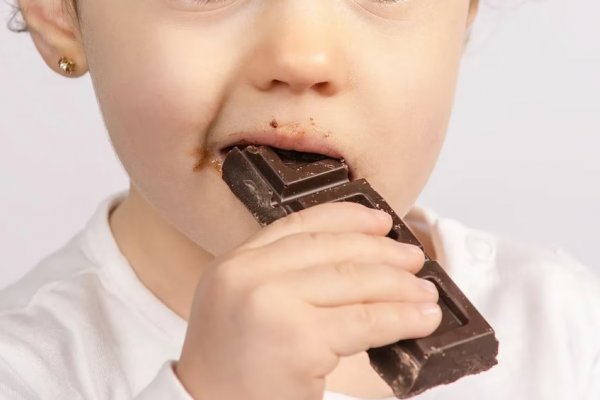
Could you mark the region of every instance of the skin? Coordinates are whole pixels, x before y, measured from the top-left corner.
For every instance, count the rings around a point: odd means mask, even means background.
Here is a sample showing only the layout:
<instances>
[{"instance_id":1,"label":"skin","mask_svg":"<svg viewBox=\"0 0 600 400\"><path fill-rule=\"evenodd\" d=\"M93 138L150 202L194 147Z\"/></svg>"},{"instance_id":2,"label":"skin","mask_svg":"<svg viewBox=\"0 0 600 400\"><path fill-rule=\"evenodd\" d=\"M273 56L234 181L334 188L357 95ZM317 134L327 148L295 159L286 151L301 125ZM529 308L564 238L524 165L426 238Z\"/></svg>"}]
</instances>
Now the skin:
<instances>
[{"instance_id":1,"label":"skin","mask_svg":"<svg viewBox=\"0 0 600 400\"><path fill-rule=\"evenodd\" d=\"M413 276L421 266L424 256L384 238L391 221L354 204L319 206L262 230L222 181L218 169L224 147L243 141L344 157L356 177L365 177L401 216L407 214L429 177L441 150L450 116L460 60L479 3L475 0L412 0L384 3L372 0L222 0L202 5L191 0L79 1L77 18L58 0L20 0L35 45L50 68L61 74L56 61L65 55L77 63L73 78L89 72L111 141L132 182L127 198L111 213L110 224L117 243L142 282L175 312L189 320L188 335L175 373L196 398L303 398L319 399L324 387L365 398L389 395L389 389L370 369L364 350L374 344L430 334L439 322L439 312L428 306L438 298ZM281 348L307 353L305 361L291 366L285 351L276 354L260 347L269 338ZM315 260L288 261L292 243L315 255ZM347 259L344 243L350 243L372 257ZM274 335L272 326L306 334L296 343L287 335ZM226 347L236 348L246 356L235 365L230 365ZM338 332L351 319L355 335L348 339ZM222 315L236 315L235 329L222 320ZM426 231L421 235L429 253L433 254ZM241 382L224 393L224 382ZM327 300L316 297L315 293L333 292ZM285 320L291 308L299 318ZM210 332L205 328L208 320L216 327ZM330 276L326 284L316 276ZM393 247L397 257L387 257ZM328 314L333 306L338 314Z\"/></svg>"}]
</instances>

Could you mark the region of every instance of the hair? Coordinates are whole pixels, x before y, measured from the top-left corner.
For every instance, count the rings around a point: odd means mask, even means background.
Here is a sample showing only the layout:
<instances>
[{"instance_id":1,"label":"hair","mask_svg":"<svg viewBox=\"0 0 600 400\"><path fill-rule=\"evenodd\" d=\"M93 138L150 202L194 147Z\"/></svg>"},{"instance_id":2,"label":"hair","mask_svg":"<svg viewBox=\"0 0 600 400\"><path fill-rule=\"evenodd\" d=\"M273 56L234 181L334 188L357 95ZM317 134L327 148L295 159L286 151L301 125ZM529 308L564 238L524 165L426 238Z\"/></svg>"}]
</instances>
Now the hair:
<instances>
[{"instance_id":1,"label":"hair","mask_svg":"<svg viewBox=\"0 0 600 400\"><path fill-rule=\"evenodd\" d=\"M22 10L20 5L19 0L13 0L17 3L14 4L8 3L12 10L9 15L9 18L6 25L9 30L16 33L27 32L29 31L26 20L23 17ZM72 15L76 18L78 18L78 7L77 0L63 0L63 7L66 7L67 12Z\"/></svg>"},{"instance_id":2,"label":"hair","mask_svg":"<svg viewBox=\"0 0 600 400\"><path fill-rule=\"evenodd\" d=\"M22 16L21 9L18 2L15 4L8 3L9 6L13 8L10 14L7 22L7 26L10 31L17 32L25 32L28 30L25 22Z\"/></svg>"}]
</instances>

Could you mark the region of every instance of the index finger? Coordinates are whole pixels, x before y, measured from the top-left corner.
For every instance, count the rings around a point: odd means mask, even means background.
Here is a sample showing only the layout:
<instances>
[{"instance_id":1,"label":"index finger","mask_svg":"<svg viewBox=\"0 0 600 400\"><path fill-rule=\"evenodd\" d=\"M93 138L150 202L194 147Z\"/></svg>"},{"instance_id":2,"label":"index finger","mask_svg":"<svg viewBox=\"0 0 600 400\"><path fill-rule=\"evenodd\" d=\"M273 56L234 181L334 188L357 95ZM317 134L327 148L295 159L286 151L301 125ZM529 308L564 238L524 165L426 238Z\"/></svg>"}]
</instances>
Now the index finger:
<instances>
[{"instance_id":1,"label":"index finger","mask_svg":"<svg viewBox=\"0 0 600 400\"><path fill-rule=\"evenodd\" d=\"M355 232L383 236L391 231L392 219L390 215L383 211L369 208L360 204L351 202L336 202L317 205L291 214L274 222L266 227L242 246L246 248L255 248L267 245L287 236L304 232L329 232L333 233L350 232Z\"/></svg>"}]
</instances>

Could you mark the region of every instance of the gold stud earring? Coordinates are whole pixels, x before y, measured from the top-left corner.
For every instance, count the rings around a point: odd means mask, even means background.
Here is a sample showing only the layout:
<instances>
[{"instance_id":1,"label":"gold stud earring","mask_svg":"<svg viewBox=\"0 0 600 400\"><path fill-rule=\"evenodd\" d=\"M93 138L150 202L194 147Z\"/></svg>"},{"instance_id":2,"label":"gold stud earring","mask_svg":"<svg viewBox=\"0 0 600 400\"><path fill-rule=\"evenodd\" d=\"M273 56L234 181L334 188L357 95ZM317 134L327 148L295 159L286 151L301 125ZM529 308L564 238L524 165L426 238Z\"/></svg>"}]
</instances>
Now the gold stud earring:
<instances>
[{"instance_id":1,"label":"gold stud earring","mask_svg":"<svg viewBox=\"0 0 600 400\"><path fill-rule=\"evenodd\" d=\"M76 64L71 60L65 57L61 57L58 62L59 67L65 74L70 75L74 72Z\"/></svg>"}]
</instances>

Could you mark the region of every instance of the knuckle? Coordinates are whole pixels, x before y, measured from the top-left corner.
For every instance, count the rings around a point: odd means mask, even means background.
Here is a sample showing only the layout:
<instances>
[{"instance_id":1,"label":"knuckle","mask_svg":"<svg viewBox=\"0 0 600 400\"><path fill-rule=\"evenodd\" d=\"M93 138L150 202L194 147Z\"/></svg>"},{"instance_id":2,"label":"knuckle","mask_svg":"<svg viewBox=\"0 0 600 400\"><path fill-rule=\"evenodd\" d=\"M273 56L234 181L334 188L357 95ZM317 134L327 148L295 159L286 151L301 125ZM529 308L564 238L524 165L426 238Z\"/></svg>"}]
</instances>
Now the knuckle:
<instances>
[{"instance_id":1,"label":"knuckle","mask_svg":"<svg viewBox=\"0 0 600 400\"><path fill-rule=\"evenodd\" d=\"M273 318L274 311L281 298L279 289L273 283L262 283L259 284L249 291L246 297L246 306L250 314L255 318L263 322L270 320Z\"/></svg>"},{"instance_id":2,"label":"knuckle","mask_svg":"<svg viewBox=\"0 0 600 400\"><path fill-rule=\"evenodd\" d=\"M349 263L340 263L334 265L334 269L337 274L345 278L350 280L355 283L361 283L361 279L360 274L356 265Z\"/></svg>"},{"instance_id":3,"label":"knuckle","mask_svg":"<svg viewBox=\"0 0 600 400\"><path fill-rule=\"evenodd\" d=\"M216 267L209 272L211 276L211 284L215 289L228 292L233 291L238 291L248 284L248 273L246 272L249 268L241 268L246 267L253 262L252 257L252 252L243 251L238 251L220 262Z\"/></svg>"},{"instance_id":4,"label":"knuckle","mask_svg":"<svg viewBox=\"0 0 600 400\"><path fill-rule=\"evenodd\" d=\"M377 319L370 307L366 304L360 304L356 306L355 316L359 323L364 329L368 331L372 331L376 329Z\"/></svg>"},{"instance_id":5,"label":"knuckle","mask_svg":"<svg viewBox=\"0 0 600 400\"><path fill-rule=\"evenodd\" d=\"M287 250L291 254L296 253L300 249L311 249L316 250L321 248L324 244L326 234L317 232L299 232L283 237L277 241L278 245L283 249Z\"/></svg>"},{"instance_id":6,"label":"knuckle","mask_svg":"<svg viewBox=\"0 0 600 400\"><path fill-rule=\"evenodd\" d=\"M323 233L315 232L308 232L305 234L305 238L309 241L315 243L323 243L321 242L325 239L325 235Z\"/></svg>"},{"instance_id":7,"label":"knuckle","mask_svg":"<svg viewBox=\"0 0 600 400\"><path fill-rule=\"evenodd\" d=\"M219 289L227 291L231 290L235 288L239 287L241 278L236 267L235 262L230 260L222 263L215 269L214 274L214 286Z\"/></svg>"},{"instance_id":8,"label":"knuckle","mask_svg":"<svg viewBox=\"0 0 600 400\"><path fill-rule=\"evenodd\" d=\"M301 232L288 236L280 241L281 243L289 248L291 253L292 251L296 252L298 248L306 249L312 249L316 251L323 248L329 246L331 234L327 233L319 232Z\"/></svg>"}]
</instances>

